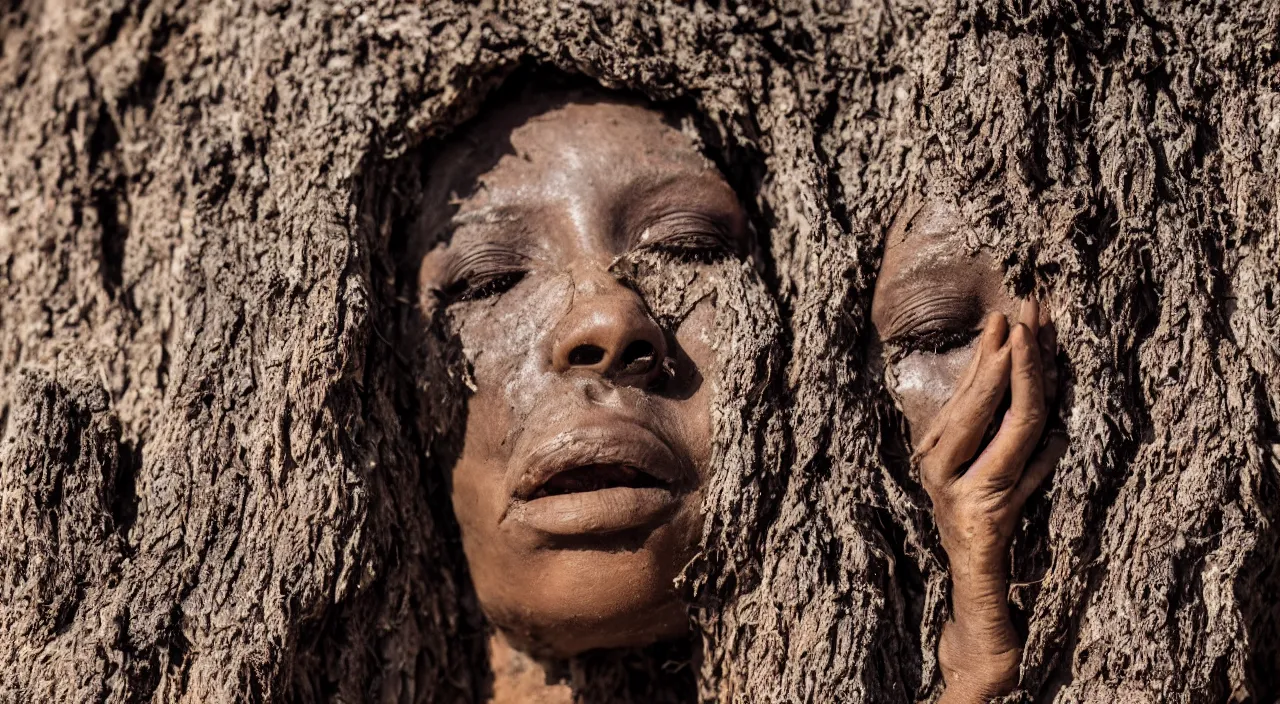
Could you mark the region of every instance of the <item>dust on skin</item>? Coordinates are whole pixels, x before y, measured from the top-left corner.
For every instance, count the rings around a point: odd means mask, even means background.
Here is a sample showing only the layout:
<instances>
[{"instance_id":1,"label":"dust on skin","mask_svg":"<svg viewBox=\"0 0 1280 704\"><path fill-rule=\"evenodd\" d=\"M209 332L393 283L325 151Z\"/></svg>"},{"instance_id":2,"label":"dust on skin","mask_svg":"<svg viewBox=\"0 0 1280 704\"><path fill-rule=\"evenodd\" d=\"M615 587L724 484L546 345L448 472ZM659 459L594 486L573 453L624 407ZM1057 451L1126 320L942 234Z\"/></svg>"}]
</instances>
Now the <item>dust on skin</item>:
<instances>
[{"instance_id":1,"label":"dust on skin","mask_svg":"<svg viewBox=\"0 0 1280 704\"><path fill-rule=\"evenodd\" d=\"M702 487L711 471L710 386L703 377L714 365L714 296L706 296L664 327L613 266L621 256L642 251L681 262L682 269L741 255L747 222L735 194L687 136L667 123L662 114L632 102L592 93L561 92L529 96L491 111L453 141L432 167L429 185L442 216L425 226L444 232L445 242L425 256L420 274L421 306L446 306L452 330L460 339L472 373L463 451L451 473L452 496L476 593L497 632L492 648L496 699L568 697L567 687L546 683L538 659L567 657L591 649L641 645L688 634L688 616L673 582L694 554L702 526Z\"/></svg>"},{"instance_id":2,"label":"dust on skin","mask_svg":"<svg viewBox=\"0 0 1280 704\"><path fill-rule=\"evenodd\" d=\"M567 700L572 693L549 677L543 663L594 649L640 645L688 635L688 618L672 584L694 554L702 526L701 502L712 459L710 383L719 361L714 344L717 296L694 294L676 315L654 316L649 298L671 293L632 287L620 261L666 262L673 288L710 291L715 287L689 286L689 277L715 277L717 263L744 256L747 220L733 190L689 138L645 105L591 92L528 93L491 111L452 141L428 174L428 236L444 241L424 258L419 280L423 309L445 310L452 332L459 338L472 373L463 450L451 474L452 497L476 593L496 632L491 646L495 700ZM991 671L1003 672L1004 661L983 633L952 629L949 645L996 659L961 662L948 672L948 698L971 701ZM940 526L987 515L972 496L936 503ZM1025 358L1025 333L990 326L988 345ZM954 560L1000 547L998 535L981 544L945 543ZM975 422L952 424L942 444L956 443L986 426ZM1035 441L1018 435L1003 442L1014 456Z\"/></svg>"},{"instance_id":3,"label":"dust on skin","mask_svg":"<svg viewBox=\"0 0 1280 704\"><path fill-rule=\"evenodd\" d=\"M966 240L968 231L957 209L946 200L932 197L905 209L889 231L872 307L872 320L888 387L905 419L922 484L931 498L941 541L949 560L952 583L952 618L945 626L938 650L946 687L944 702L984 701L1011 691L1017 683L1022 643L1011 619L1008 602L1009 546L1022 507L1065 450L1065 439L1055 435L1038 451L1057 385L1053 326L1036 301L1016 298L1004 286L1002 270L984 249L973 252Z\"/></svg>"}]
</instances>

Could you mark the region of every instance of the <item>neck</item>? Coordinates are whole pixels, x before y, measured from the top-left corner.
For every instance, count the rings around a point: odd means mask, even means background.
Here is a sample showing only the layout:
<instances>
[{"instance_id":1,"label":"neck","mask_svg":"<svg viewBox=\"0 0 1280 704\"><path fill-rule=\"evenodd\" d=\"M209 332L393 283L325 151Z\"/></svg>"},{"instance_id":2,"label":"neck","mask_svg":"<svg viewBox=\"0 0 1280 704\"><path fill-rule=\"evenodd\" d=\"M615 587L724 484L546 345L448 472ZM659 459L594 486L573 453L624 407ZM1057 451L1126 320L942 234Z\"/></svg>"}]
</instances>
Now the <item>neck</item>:
<instances>
[{"instance_id":1,"label":"neck","mask_svg":"<svg viewBox=\"0 0 1280 704\"><path fill-rule=\"evenodd\" d=\"M696 701L695 663L690 660L698 651L687 639L661 643L642 648L592 651L565 661L546 661L531 656L515 648L500 634L493 634L489 641L490 664L493 677L491 704L562 704L606 702L613 704L685 704Z\"/></svg>"},{"instance_id":2,"label":"neck","mask_svg":"<svg viewBox=\"0 0 1280 704\"><path fill-rule=\"evenodd\" d=\"M549 671L548 663L534 658L510 645L504 636L496 632L489 639L490 666L493 674L492 704L570 704L573 700L573 693L567 682Z\"/></svg>"}]
</instances>

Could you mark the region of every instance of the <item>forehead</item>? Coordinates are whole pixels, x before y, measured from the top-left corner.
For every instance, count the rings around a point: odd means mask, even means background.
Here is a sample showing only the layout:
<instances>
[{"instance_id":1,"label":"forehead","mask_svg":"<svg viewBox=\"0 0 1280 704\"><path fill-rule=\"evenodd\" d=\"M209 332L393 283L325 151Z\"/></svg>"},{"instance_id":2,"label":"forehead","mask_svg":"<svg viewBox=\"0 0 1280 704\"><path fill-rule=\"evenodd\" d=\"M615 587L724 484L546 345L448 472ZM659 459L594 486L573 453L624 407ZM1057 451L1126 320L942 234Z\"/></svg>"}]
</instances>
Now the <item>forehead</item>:
<instances>
[{"instance_id":1,"label":"forehead","mask_svg":"<svg viewBox=\"0 0 1280 704\"><path fill-rule=\"evenodd\" d=\"M888 233L872 306L873 318L889 315L903 300L914 300L923 288L937 292L959 288L969 288L983 275L994 271L989 258L981 254L975 254L967 240L968 229L958 210L950 203L932 199L906 208L895 220Z\"/></svg>"},{"instance_id":2,"label":"forehead","mask_svg":"<svg viewBox=\"0 0 1280 704\"><path fill-rule=\"evenodd\" d=\"M929 200L905 209L895 220L887 234L877 286L877 296L890 295L899 285L923 279L938 280L961 269L967 269L984 263L975 260L973 248L968 240L969 229L956 207L945 201Z\"/></svg>"},{"instance_id":3,"label":"forehead","mask_svg":"<svg viewBox=\"0 0 1280 704\"><path fill-rule=\"evenodd\" d=\"M966 227L958 210L944 201L929 200L906 209L895 221L886 237L882 269L887 273L898 275L908 275L917 271L960 259L968 259L968 249L966 245Z\"/></svg>"},{"instance_id":4,"label":"forehead","mask_svg":"<svg viewBox=\"0 0 1280 704\"><path fill-rule=\"evenodd\" d=\"M490 111L454 142L430 172L432 182L447 186L453 202L486 201L497 192L508 198L565 197L592 187L602 189L663 181L678 177L715 174L715 167L697 149L689 137L666 122L662 113L639 104L596 97L558 96L502 106Z\"/></svg>"}]
</instances>

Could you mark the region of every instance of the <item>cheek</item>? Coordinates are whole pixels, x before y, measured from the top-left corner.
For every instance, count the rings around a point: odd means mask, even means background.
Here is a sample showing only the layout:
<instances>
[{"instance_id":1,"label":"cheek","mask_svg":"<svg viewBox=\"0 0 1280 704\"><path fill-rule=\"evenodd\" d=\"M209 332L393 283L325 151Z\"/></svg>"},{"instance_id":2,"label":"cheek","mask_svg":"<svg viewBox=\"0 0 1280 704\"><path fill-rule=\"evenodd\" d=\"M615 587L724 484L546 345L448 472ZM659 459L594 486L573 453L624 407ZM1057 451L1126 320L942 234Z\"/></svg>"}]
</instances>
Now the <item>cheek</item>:
<instances>
[{"instance_id":1,"label":"cheek","mask_svg":"<svg viewBox=\"0 0 1280 704\"><path fill-rule=\"evenodd\" d=\"M453 472L455 512L463 523L488 511L498 510L505 502L505 476L514 443L510 440L524 425L539 393L551 380L544 362L545 332L551 329L550 323L566 303L565 284L549 278L542 281L531 281L501 297L460 304L454 311L454 323L469 370L470 395L467 400L466 421L463 450Z\"/></svg>"},{"instance_id":2,"label":"cheek","mask_svg":"<svg viewBox=\"0 0 1280 704\"><path fill-rule=\"evenodd\" d=\"M466 304L456 314L458 334L472 375L473 399L483 401L487 411L500 408L518 418L525 416L533 409L536 400L553 376L548 364L550 352L547 335L571 303L571 283L568 278L548 276L526 282L497 299L487 299Z\"/></svg>"},{"instance_id":3,"label":"cheek","mask_svg":"<svg viewBox=\"0 0 1280 704\"><path fill-rule=\"evenodd\" d=\"M688 368L679 370L679 374L688 375L693 393L679 405L691 456L696 466L705 473L709 465L712 445L711 404L714 370L718 368L719 360L714 338L715 307L705 299L698 303L677 329L675 337L681 353L680 365Z\"/></svg>"},{"instance_id":4,"label":"cheek","mask_svg":"<svg viewBox=\"0 0 1280 704\"><path fill-rule=\"evenodd\" d=\"M704 299L695 305L676 330L676 339L681 349L700 370L709 371L715 364L717 360L714 335L715 307L708 299Z\"/></svg>"},{"instance_id":5,"label":"cheek","mask_svg":"<svg viewBox=\"0 0 1280 704\"><path fill-rule=\"evenodd\" d=\"M887 380L892 394L909 425L912 442L916 443L925 434L955 390L974 355L976 348L976 342L971 345L942 354L934 354L919 352L908 355L893 366Z\"/></svg>"}]
</instances>

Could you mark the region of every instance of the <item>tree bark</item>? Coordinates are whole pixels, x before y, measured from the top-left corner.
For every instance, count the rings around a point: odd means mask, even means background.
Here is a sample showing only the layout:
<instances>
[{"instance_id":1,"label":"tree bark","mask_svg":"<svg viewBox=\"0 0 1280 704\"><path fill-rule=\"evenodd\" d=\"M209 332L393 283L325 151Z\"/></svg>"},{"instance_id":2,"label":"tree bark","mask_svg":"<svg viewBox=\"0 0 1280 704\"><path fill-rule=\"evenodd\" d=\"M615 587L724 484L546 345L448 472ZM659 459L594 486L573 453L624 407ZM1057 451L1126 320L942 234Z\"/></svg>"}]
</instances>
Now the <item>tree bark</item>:
<instances>
[{"instance_id":1,"label":"tree bark","mask_svg":"<svg viewBox=\"0 0 1280 704\"><path fill-rule=\"evenodd\" d=\"M483 618L473 600L443 479L461 438L466 383L457 349L412 307L412 224L432 152L505 81L566 74L644 95L687 114L752 213L764 267L724 277L731 282L763 275L777 300L750 300L748 285L717 292L737 304L717 322L733 361L716 380L716 472L708 493L703 553L682 579L700 642L579 658L564 668L582 701L907 701L936 699L943 687L934 654L948 607L946 568L925 495L903 459L899 421L867 352L868 314L882 238L898 206L913 193L954 200L972 228L972 245L994 248L1014 290L1040 294L1055 316L1066 377L1060 403L1071 444L1049 487L1033 500L1015 543L1013 601L1027 637L1017 701L1273 701L1280 689L1280 337L1280 10L1272 1L1187 2L988 0L725 3L397 2L16 1L0 13L0 701L483 702L489 687ZM678 286L655 309L683 305ZM661 293L636 261L636 281Z\"/></svg>"}]
</instances>

